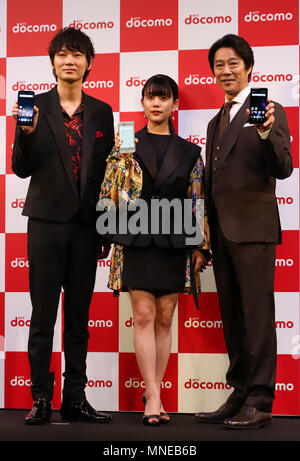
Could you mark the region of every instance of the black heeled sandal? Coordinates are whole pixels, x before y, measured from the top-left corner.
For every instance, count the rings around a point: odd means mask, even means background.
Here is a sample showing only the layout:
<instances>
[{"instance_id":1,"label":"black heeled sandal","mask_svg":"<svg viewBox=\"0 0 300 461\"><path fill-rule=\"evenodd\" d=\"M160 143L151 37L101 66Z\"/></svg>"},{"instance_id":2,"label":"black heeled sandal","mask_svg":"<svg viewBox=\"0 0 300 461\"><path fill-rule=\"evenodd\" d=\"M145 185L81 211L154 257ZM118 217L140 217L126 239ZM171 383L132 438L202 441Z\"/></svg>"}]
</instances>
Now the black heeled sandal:
<instances>
[{"instance_id":1,"label":"black heeled sandal","mask_svg":"<svg viewBox=\"0 0 300 461\"><path fill-rule=\"evenodd\" d=\"M168 424L170 421L170 416L165 412L160 412L160 415L158 415L159 422L163 424ZM142 400L145 406L146 404L146 393L144 392L142 396ZM152 415L152 417L157 417L157 415ZM167 417L168 419L165 418ZM151 420L151 417L150 418Z\"/></svg>"}]
</instances>

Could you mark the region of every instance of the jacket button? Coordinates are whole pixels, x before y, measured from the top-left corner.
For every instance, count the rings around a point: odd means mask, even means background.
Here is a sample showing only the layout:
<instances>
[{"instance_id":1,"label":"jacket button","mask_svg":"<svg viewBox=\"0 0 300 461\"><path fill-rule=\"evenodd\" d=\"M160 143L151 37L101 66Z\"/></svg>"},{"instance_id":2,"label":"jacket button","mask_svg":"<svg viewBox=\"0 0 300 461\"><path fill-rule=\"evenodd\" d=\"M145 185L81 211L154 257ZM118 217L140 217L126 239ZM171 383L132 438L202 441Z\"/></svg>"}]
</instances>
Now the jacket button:
<instances>
[{"instance_id":1,"label":"jacket button","mask_svg":"<svg viewBox=\"0 0 300 461\"><path fill-rule=\"evenodd\" d=\"M218 159L218 157L214 157L214 160L217 161Z\"/></svg>"}]
</instances>

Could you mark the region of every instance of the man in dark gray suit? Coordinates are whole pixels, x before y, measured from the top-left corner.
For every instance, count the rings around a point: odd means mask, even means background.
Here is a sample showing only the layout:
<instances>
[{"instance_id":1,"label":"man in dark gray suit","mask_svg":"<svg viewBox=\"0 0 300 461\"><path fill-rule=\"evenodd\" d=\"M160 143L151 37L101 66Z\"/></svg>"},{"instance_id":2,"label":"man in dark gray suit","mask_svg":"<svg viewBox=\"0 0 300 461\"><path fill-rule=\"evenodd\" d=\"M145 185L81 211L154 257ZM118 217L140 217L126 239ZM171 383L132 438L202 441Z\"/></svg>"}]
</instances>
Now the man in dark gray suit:
<instances>
[{"instance_id":1,"label":"man in dark gray suit","mask_svg":"<svg viewBox=\"0 0 300 461\"><path fill-rule=\"evenodd\" d=\"M226 378L234 390L227 400L218 410L208 413L196 413L196 419L200 422L223 422L227 428L258 428L270 423L274 397L277 359L274 298L275 245L281 243L281 230L275 192L276 178L283 179L291 175L293 169L290 148L290 137L285 111L280 104L268 101L265 124L252 126L248 122L250 94L249 82L254 63L253 50L243 38L231 34L225 36L213 44L209 52L209 62L218 84L225 94L225 104L219 112L209 123L207 131L206 164L205 169L208 216L210 224L214 271L224 329L224 334L230 363Z\"/></svg>"}]
</instances>

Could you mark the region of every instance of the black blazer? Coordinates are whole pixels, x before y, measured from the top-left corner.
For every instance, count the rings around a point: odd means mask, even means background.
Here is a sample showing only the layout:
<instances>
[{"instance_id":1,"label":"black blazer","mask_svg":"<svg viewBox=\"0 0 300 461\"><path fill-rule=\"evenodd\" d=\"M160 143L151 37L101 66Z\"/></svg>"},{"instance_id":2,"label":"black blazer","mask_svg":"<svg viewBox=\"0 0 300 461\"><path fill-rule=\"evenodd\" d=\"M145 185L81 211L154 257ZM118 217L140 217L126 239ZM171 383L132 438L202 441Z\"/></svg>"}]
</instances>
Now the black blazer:
<instances>
[{"instance_id":1,"label":"black blazer","mask_svg":"<svg viewBox=\"0 0 300 461\"><path fill-rule=\"evenodd\" d=\"M276 178L283 179L291 175L293 169L290 148L290 137L286 114L281 104L275 103L275 122L266 140L262 140L258 134L255 126L244 126L247 122L246 110L249 106L250 95L245 102L235 116L224 134L220 144L221 148L218 152L213 152L214 138L221 111L210 121L207 130L206 159L205 171L208 217L210 222L212 201L216 208L220 225L224 234L228 240L239 242L256 242L281 243L281 230L277 203L275 194ZM214 167L214 158L217 154L222 159L216 171L211 171ZM214 196L212 197L211 189L212 173L215 179Z\"/></svg>"},{"instance_id":2,"label":"black blazer","mask_svg":"<svg viewBox=\"0 0 300 461\"><path fill-rule=\"evenodd\" d=\"M112 110L109 105L83 93L84 108L83 125L83 151L81 173L81 186L79 191L74 176L70 150L67 140L61 107L56 86L51 91L37 95L34 102L39 108L39 115L37 127L34 133L30 135L25 135L20 128L16 127L12 161L12 169L17 176L24 178L31 176L30 184L22 214L26 216L53 221L65 222L79 212L85 221L96 221L96 206L106 166L106 158L114 144L114 131Z\"/></svg>"},{"instance_id":3,"label":"black blazer","mask_svg":"<svg viewBox=\"0 0 300 461\"><path fill-rule=\"evenodd\" d=\"M196 162L200 155L201 148L190 142L185 140L174 133L171 133L171 138L168 149L159 170L157 167L155 153L147 135L147 127L144 128L135 134L139 140L134 155L142 170L143 178L141 198L150 204L151 199L159 199L166 198L170 200L178 198L182 201L187 197L188 189L190 185L189 178L191 172ZM180 234L172 232L173 228L173 224L171 221L171 231L170 235L161 233L151 235L151 221L150 208L149 206L148 223L148 230L147 234L122 234L118 233L110 238L112 241L126 246L147 246L153 238L157 246L166 247L184 248L186 235L184 231ZM128 212L128 219L133 215Z\"/></svg>"}]
</instances>

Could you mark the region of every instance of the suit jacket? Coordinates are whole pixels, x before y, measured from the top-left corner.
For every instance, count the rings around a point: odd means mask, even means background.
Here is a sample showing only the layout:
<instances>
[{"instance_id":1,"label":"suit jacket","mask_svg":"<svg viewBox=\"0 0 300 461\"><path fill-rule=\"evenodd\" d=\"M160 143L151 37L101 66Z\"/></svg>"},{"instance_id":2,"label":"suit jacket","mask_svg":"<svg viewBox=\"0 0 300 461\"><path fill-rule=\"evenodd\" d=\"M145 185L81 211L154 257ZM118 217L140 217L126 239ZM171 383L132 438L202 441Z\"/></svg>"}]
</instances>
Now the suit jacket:
<instances>
[{"instance_id":1,"label":"suit jacket","mask_svg":"<svg viewBox=\"0 0 300 461\"><path fill-rule=\"evenodd\" d=\"M48 92L37 95L34 102L39 108L39 115L37 127L33 134L25 135L17 125L15 136L12 161L12 169L17 176L24 178L31 176L30 184L22 214L26 216L53 221L65 222L79 212L84 220L92 222L96 220L96 204L98 200L100 188L106 166L106 158L112 147L114 140L113 116L111 107L107 104L83 93L84 108L83 123L83 147L80 191L77 185L73 171L70 148L67 139L62 112L56 86Z\"/></svg>"},{"instance_id":2,"label":"suit jacket","mask_svg":"<svg viewBox=\"0 0 300 461\"><path fill-rule=\"evenodd\" d=\"M171 138L167 152L159 169L158 170L152 145L147 135L147 128L145 127L135 134L139 141L136 146L136 151L134 157L142 169L143 184L140 198L150 204L151 199L161 199L166 198L170 200L177 198L183 200L188 197L189 180L189 176L196 162L200 156L201 148L171 132ZM159 234L151 235L151 222L150 207L149 205L148 224L148 233L134 235L129 233L125 234L118 233L112 237L112 240L123 245L144 246L148 245L152 238L158 246L167 247L184 248L186 235L184 231L180 234L172 231L173 228L172 213L171 218L170 234L163 234L160 230ZM129 220L131 216L129 212L128 216ZM182 230L184 226L182 222Z\"/></svg>"},{"instance_id":3,"label":"suit jacket","mask_svg":"<svg viewBox=\"0 0 300 461\"><path fill-rule=\"evenodd\" d=\"M209 222L211 221L212 211L212 204L214 204L222 231L228 240L236 242L258 242L281 243L281 230L277 203L275 194L276 178L283 179L291 175L293 169L290 148L290 137L286 115L283 107L275 102L275 122L266 140L261 139L255 126L244 126L247 122L246 110L249 106L250 95L246 100L233 119L221 139L219 152L213 152L215 134L221 111L210 121L207 130L206 161L205 171L207 204ZM213 172L215 155L222 159L219 164L217 170ZM214 177L214 191L212 196L212 173Z\"/></svg>"}]
</instances>

